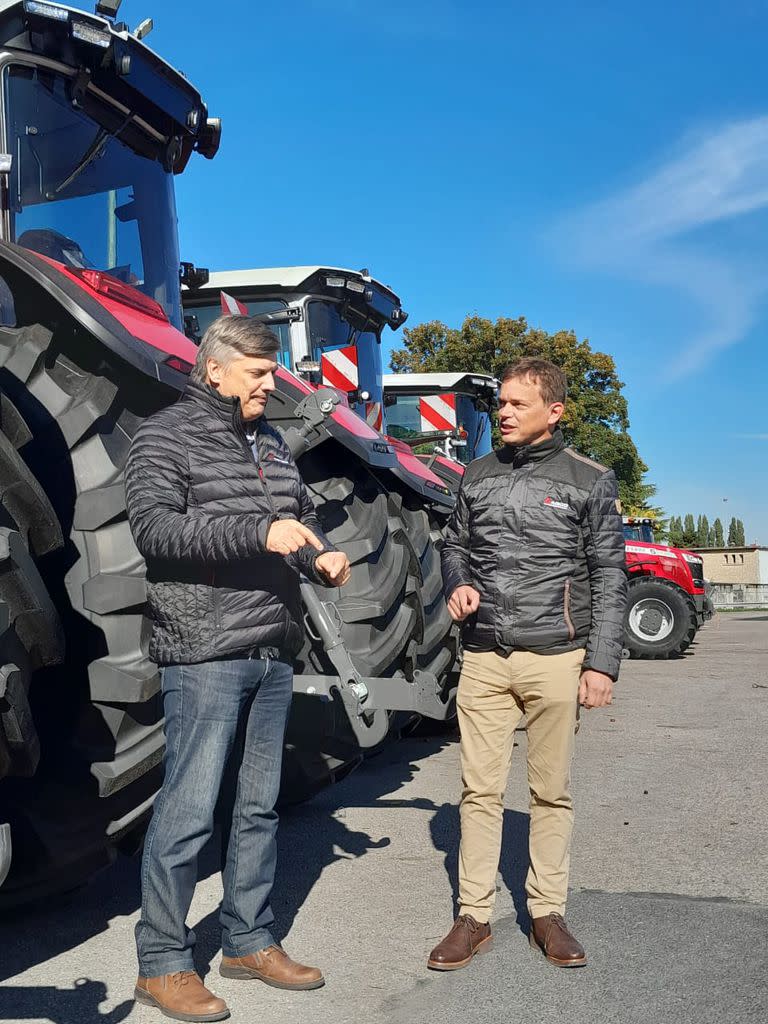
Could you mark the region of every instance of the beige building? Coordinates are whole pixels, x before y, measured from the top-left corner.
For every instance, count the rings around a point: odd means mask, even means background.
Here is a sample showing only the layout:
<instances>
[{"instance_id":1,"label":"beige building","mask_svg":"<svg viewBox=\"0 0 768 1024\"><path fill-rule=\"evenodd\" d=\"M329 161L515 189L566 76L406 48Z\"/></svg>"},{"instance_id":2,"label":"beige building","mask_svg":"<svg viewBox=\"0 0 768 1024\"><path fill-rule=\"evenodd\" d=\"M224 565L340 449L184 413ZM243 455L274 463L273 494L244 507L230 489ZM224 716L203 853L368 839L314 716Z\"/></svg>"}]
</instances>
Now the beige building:
<instances>
[{"instance_id":1,"label":"beige building","mask_svg":"<svg viewBox=\"0 0 768 1024\"><path fill-rule=\"evenodd\" d=\"M768 547L753 546L712 548L696 548L692 549L703 558L704 577L714 584L759 585L768 585Z\"/></svg>"}]
</instances>

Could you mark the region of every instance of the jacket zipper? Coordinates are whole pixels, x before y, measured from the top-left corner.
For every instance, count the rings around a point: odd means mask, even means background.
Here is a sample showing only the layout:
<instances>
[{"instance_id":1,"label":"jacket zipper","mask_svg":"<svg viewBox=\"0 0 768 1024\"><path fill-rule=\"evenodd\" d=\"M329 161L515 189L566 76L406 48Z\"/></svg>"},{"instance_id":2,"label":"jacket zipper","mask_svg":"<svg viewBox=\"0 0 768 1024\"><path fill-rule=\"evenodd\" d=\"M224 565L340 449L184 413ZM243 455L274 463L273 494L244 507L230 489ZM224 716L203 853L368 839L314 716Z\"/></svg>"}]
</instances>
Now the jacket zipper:
<instances>
[{"instance_id":1,"label":"jacket zipper","mask_svg":"<svg viewBox=\"0 0 768 1024\"><path fill-rule=\"evenodd\" d=\"M565 621L568 631L568 636L569 640L575 639L575 629L570 612L570 601L571 579L565 581L564 587L563 608Z\"/></svg>"},{"instance_id":2,"label":"jacket zipper","mask_svg":"<svg viewBox=\"0 0 768 1024\"><path fill-rule=\"evenodd\" d=\"M252 457L256 463L258 474L264 488L270 507L275 519L280 518L277 512L271 492L269 488L267 480L262 467L262 459L258 441L258 425L254 433L254 441L253 446L248 445Z\"/></svg>"}]
</instances>

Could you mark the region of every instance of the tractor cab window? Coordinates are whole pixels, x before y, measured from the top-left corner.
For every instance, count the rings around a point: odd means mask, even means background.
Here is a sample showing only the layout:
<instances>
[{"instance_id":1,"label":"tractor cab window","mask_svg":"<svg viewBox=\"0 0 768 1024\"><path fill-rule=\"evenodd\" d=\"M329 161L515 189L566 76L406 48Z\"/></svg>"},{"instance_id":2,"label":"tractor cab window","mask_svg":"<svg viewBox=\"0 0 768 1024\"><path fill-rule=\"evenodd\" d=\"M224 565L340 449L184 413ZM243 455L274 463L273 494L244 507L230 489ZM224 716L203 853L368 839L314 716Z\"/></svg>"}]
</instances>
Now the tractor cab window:
<instances>
[{"instance_id":1,"label":"tractor cab window","mask_svg":"<svg viewBox=\"0 0 768 1024\"><path fill-rule=\"evenodd\" d=\"M374 402L382 402L382 388L379 345L379 333L370 324L368 329L361 329L355 318L348 319L342 304L317 300L308 302L307 312L309 336L308 345L310 351L306 354L313 360L320 361L323 356L336 350L354 347L352 359L335 360L330 371L333 375L332 384L342 390L366 392Z\"/></svg>"},{"instance_id":2,"label":"tractor cab window","mask_svg":"<svg viewBox=\"0 0 768 1024\"><path fill-rule=\"evenodd\" d=\"M638 541L650 543L655 543L653 528L651 524L633 524L625 523L623 526L624 539L627 541Z\"/></svg>"},{"instance_id":3,"label":"tractor cab window","mask_svg":"<svg viewBox=\"0 0 768 1024\"><path fill-rule=\"evenodd\" d=\"M200 305L185 304L185 320L189 323L188 317L192 316L196 317L195 332L195 337L188 329L187 333L198 345L208 327L222 315L222 305L218 296L216 301ZM277 357L279 363L289 369L293 369L291 362L290 333L290 324L270 324L269 326L280 342L280 348ZM247 308L250 315L280 311L287 308L287 303L279 299L268 299L249 301L240 299Z\"/></svg>"},{"instance_id":4,"label":"tractor cab window","mask_svg":"<svg viewBox=\"0 0 768 1024\"><path fill-rule=\"evenodd\" d=\"M92 268L107 273L158 301L173 324L181 325L177 224L172 176L157 160L154 145L130 117L92 97L75 101L73 80L66 75L41 68L10 66L3 74L7 150L13 161L8 193L12 240L73 270Z\"/></svg>"}]
</instances>

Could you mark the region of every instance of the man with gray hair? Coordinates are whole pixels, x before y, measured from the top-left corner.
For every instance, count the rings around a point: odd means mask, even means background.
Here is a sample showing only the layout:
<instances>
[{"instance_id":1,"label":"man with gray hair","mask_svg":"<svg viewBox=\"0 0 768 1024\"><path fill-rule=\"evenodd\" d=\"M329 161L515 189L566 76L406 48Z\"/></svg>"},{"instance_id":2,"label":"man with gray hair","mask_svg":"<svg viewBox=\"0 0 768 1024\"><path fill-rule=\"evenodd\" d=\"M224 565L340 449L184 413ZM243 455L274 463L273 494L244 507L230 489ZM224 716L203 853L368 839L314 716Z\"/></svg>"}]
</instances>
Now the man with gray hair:
<instances>
[{"instance_id":1,"label":"man with gray hair","mask_svg":"<svg viewBox=\"0 0 768 1024\"><path fill-rule=\"evenodd\" d=\"M194 933L185 924L195 886L197 857L214 829L214 813L226 767L232 756L238 760L238 775L223 877L221 974L227 978L258 979L283 989L313 989L325 983L320 970L293 962L272 937L270 898L276 863L277 800L285 728L292 694L292 662L304 639L298 574L331 587L343 586L350 576L349 560L326 539L285 441L263 416L274 383L278 340L266 326L246 316L223 316L206 331L183 399L148 418L137 430L127 461L125 478L128 516L135 541L147 564L147 598L153 625L149 654L161 667L166 739L165 774L145 843L142 871L142 911L136 930L139 964L136 999L179 1021L217 1021L230 1016L226 1004L203 985L193 966Z\"/></svg>"}]
</instances>

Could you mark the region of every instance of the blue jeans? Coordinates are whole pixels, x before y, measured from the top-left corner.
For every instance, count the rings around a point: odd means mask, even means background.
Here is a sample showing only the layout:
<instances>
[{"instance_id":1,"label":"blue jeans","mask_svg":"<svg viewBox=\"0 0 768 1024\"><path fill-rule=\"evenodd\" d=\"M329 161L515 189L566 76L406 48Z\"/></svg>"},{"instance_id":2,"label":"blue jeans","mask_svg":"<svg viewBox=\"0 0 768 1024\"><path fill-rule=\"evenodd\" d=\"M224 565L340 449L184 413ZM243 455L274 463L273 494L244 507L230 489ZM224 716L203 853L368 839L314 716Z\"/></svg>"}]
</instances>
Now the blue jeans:
<instances>
[{"instance_id":1,"label":"blue jeans","mask_svg":"<svg viewBox=\"0 0 768 1024\"><path fill-rule=\"evenodd\" d=\"M273 944L270 896L274 880L278 817L274 809L279 789L284 734L292 693L293 667L276 660L242 659L166 667L162 672L166 740L165 775L146 837L142 867L142 912L136 930L140 975L149 977L193 969L194 932L185 925L196 882L198 855L213 831L215 810L227 764L238 737L244 744L232 810L232 823L223 871L222 948L226 956L243 956Z\"/></svg>"}]
</instances>

